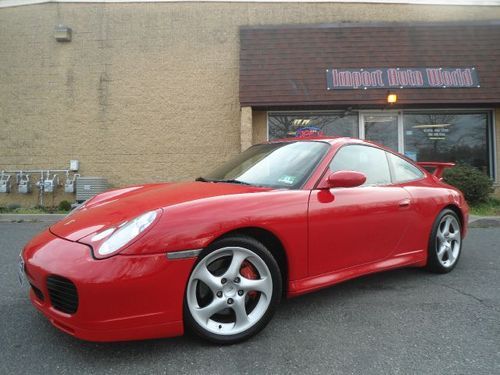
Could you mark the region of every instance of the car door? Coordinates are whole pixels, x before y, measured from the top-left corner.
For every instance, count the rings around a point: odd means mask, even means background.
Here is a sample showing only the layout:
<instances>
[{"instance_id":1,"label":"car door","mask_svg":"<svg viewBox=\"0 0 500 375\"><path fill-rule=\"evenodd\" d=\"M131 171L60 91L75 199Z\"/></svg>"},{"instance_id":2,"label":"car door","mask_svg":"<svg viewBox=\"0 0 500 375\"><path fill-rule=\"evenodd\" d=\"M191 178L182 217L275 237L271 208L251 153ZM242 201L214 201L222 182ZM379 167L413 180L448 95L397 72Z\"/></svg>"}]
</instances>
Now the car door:
<instances>
[{"instance_id":1,"label":"car door","mask_svg":"<svg viewBox=\"0 0 500 375\"><path fill-rule=\"evenodd\" d=\"M392 185L390 169L385 151L376 147L357 144L349 144L341 147L334 156L329 166L331 171L350 170L364 173L368 179L362 186L350 188L336 188L311 191L308 214L309 232L309 275L316 275L381 260L390 256L396 249L409 224L411 216L411 198L408 192L400 186Z\"/></svg>"}]
</instances>

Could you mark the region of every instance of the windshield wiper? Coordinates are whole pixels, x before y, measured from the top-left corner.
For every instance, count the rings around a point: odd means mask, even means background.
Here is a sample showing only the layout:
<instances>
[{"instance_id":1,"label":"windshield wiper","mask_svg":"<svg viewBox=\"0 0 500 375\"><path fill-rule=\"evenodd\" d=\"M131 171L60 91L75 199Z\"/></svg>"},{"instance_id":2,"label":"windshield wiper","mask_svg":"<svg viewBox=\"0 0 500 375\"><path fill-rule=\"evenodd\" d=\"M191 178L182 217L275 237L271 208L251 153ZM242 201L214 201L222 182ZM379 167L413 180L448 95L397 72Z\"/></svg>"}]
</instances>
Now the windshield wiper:
<instances>
[{"instance_id":1,"label":"windshield wiper","mask_svg":"<svg viewBox=\"0 0 500 375\"><path fill-rule=\"evenodd\" d=\"M196 178L195 181L204 182L223 183L230 183L246 185L252 185L252 184L242 181L235 179L207 179L203 177L199 176L201 177Z\"/></svg>"},{"instance_id":2,"label":"windshield wiper","mask_svg":"<svg viewBox=\"0 0 500 375\"><path fill-rule=\"evenodd\" d=\"M240 180L234 179L221 179L219 180L209 180L212 182L232 183L246 185L253 185L251 184Z\"/></svg>"}]
</instances>

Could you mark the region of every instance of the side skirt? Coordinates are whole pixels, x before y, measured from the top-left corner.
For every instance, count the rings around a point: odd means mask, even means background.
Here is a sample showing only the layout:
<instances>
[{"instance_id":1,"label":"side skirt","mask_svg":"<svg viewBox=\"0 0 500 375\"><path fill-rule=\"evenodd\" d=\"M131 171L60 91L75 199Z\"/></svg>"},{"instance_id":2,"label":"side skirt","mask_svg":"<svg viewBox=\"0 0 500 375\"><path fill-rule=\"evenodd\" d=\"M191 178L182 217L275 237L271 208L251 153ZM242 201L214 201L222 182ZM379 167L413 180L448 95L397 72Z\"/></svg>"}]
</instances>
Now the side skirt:
<instances>
[{"instance_id":1,"label":"side skirt","mask_svg":"<svg viewBox=\"0 0 500 375\"><path fill-rule=\"evenodd\" d=\"M290 282L287 296L291 298L297 296L318 290L351 279L369 274L380 272L393 269L411 266L422 267L426 264L426 250L419 250L397 255L388 259L358 266L348 268L301 279Z\"/></svg>"}]
</instances>

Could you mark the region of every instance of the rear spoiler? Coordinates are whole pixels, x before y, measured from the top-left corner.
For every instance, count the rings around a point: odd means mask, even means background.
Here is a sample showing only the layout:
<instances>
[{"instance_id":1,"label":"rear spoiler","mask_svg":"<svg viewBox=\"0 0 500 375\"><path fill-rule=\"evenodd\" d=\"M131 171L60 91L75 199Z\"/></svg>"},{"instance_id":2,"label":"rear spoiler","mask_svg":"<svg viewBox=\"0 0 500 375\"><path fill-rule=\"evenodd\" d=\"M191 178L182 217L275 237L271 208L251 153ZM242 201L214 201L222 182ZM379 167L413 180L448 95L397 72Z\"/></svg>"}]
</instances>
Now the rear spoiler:
<instances>
[{"instance_id":1,"label":"rear spoiler","mask_svg":"<svg viewBox=\"0 0 500 375\"><path fill-rule=\"evenodd\" d=\"M433 168L433 172L432 173L436 178L441 179L445 168L451 168L455 166L455 163L441 162L417 162L418 165L424 168Z\"/></svg>"}]
</instances>

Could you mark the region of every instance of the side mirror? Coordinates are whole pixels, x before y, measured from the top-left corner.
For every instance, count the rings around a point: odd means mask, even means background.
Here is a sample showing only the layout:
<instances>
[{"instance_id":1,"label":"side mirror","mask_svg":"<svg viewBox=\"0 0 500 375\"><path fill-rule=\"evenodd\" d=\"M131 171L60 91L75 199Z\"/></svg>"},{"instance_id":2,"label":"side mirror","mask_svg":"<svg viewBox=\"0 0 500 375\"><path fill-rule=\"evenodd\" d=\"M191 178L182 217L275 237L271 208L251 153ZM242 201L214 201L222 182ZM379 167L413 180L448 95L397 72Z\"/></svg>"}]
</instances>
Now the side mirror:
<instances>
[{"instance_id":1,"label":"side mirror","mask_svg":"<svg viewBox=\"0 0 500 375\"><path fill-rule=\"evenodd\" d=\"M345 188L354 187L360 186L366 182L366 177L363 173L354 171L340 171L336 172L330 172L324 180L320 183L319 188L322 189L328 189L337 187L341 187Z\"/></svg>"}]
</instances>

